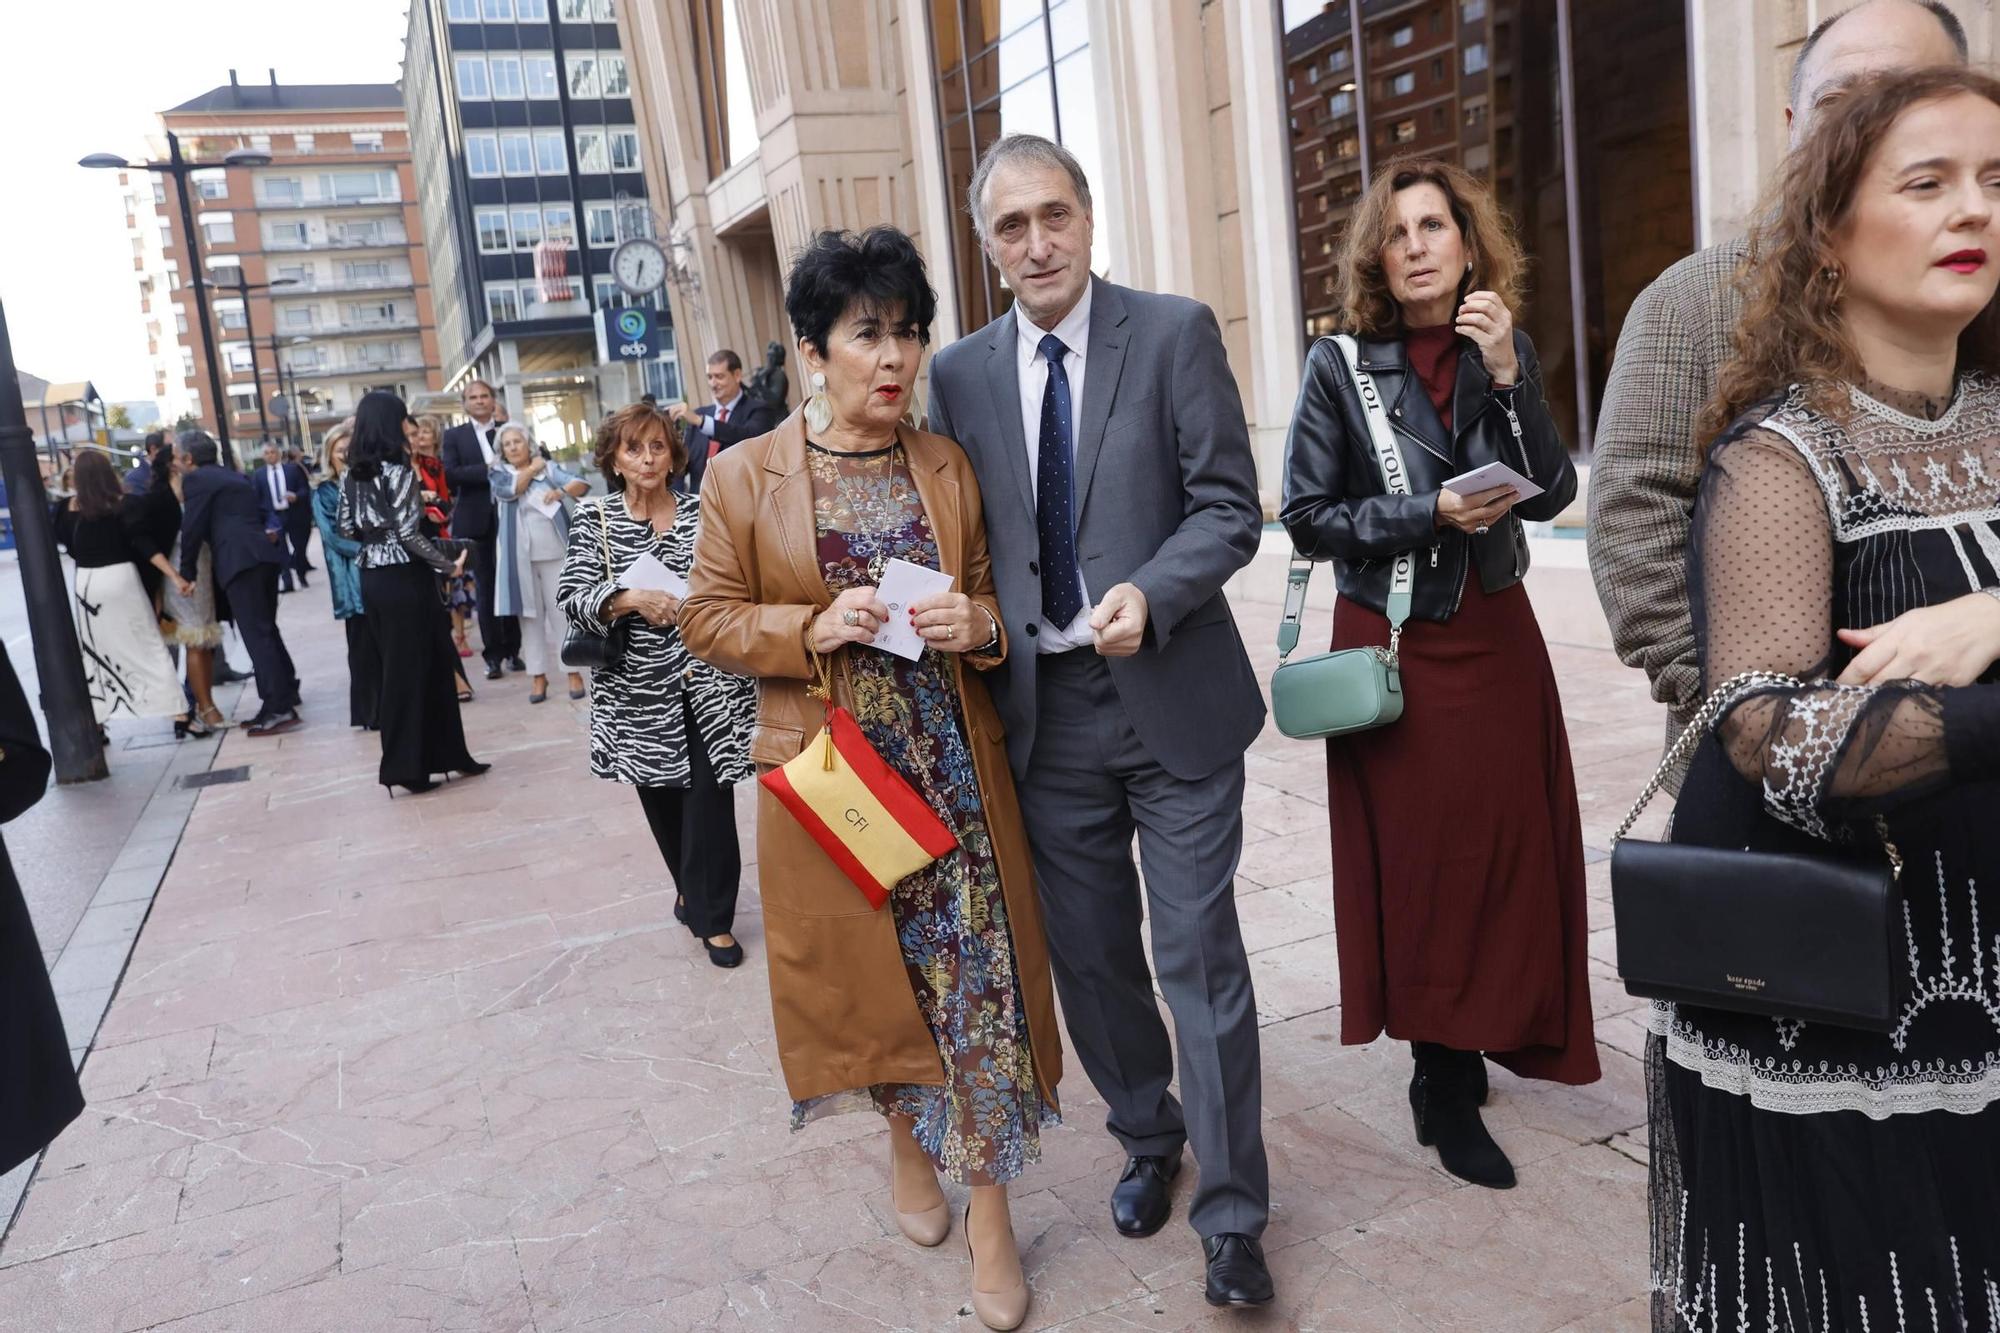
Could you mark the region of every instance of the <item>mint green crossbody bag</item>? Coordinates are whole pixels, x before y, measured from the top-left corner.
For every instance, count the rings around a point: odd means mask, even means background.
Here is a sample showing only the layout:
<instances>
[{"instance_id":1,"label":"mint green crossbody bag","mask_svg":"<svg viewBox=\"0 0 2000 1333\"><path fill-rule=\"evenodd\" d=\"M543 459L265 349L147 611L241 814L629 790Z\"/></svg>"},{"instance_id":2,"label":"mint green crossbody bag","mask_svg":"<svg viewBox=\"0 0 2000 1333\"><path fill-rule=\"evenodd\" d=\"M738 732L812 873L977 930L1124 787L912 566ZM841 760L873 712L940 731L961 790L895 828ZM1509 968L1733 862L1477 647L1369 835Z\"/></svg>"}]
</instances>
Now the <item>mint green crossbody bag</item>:
<instances>
[{"instance_id":1,"label":"mint green crossbody bag","mask_svg":"<svg viewBox=\"0 0 2000 1333\"><path fill-rule=\"evenodd\" d=\"M1297 739L1320 739L1378 728L1395 722L1404 712L1405 698L1399 667L1400 635L1411 612L1416 564L1414 551L1395 555L1386 610L1391 629L1387 648L1363 647L1316 654L1293 661L1313 563L1295 554L1289 565L1283 615L1276 638L1281 658L1271 680L1272 712L1282 734ZM1411 494L1400 446L1371 376L1359 370L1356 344L1348 335L1336 335L1335 340L1361 395L1374 449L1389 494Z\"/></svg>"}]
</instances>

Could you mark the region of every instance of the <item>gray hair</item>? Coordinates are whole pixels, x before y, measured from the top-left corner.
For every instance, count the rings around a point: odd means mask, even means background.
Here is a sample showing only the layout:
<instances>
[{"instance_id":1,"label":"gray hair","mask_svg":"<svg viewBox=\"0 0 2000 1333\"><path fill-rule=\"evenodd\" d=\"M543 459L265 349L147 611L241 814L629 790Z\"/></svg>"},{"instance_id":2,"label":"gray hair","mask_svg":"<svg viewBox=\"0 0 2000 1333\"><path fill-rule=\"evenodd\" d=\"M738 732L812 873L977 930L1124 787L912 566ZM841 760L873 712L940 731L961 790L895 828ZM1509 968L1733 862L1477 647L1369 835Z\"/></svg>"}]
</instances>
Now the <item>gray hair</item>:
<instances>
[{"instance_id":1,"label":"gray hair","mask_svg":"<svg viewBox=\"0 0 2000 1333\"><path fill-rule=\"evenodd\" d=\"M504 451L507 440L512 435L519 434L527 446L532 458L536 453L537 446L532 434L526 426L519 423L509 422L501 427L495 438L494 445L496 454L504 461Z\"/></svg>"},{"instance_id":2,"label":"gray hair","mask_svg":"<svg viewBox=\"0 0 2000 1333\"><path fill-rule=\"evenodd\" d=\"M1092 207L1089 183L1081 165L1073 154L1056 142L1030 132L1005 134L992 144L977 164L968 189L967 206L977 236L982 245L988 239L984 195L991 176L999 166L1015 163L1024 163L1063 170L1069 177L1082 207L1087 211Z\"/></svg>"}]
</instances>

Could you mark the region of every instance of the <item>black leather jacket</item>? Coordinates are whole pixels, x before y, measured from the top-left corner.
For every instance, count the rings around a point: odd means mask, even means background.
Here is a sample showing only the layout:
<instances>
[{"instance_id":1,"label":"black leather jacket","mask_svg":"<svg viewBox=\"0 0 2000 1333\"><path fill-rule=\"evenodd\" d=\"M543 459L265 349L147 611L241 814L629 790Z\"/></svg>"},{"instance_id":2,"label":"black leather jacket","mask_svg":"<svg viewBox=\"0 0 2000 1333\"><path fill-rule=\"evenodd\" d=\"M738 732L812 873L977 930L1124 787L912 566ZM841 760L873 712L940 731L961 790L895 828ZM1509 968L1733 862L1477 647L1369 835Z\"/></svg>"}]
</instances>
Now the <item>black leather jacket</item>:
<instances>
[{"instance_id":1,"label":"black leather jacket","mask_svg":"<svg viewBox=\"0 0 2000 1333\"><path fill-rule=\"evenodd\" d=\"M1330 337L1312 346L1288 440L1280 517L1299 553L1311 560L1334 560L1339 591L1355 602L1385 612L1393 556L1408 549L1428 552L1417 561L1412 617L1443 623L1458 609L1468 571L1476 565L1483 589L1493 594L1522 581L1530 558L1522 520L1551 520L1573 501L1577 487L1576 472L1543 399L1540 368L1531 341L1517 329L1514 336L1521 381L1510 389L1496 391L1475 347L1463 339L1453 398L1454 429L1447 433L1400 341L1358 340L1358 361L1372 375L1400 441L1412 495L1389 495L1376 459L1359 395L1339 349ZM1519 504L1483 538L1436 525L1436 509L1443 481L1498 460L1545 487L1545 494Z\"/></svg>"}]
</instances>

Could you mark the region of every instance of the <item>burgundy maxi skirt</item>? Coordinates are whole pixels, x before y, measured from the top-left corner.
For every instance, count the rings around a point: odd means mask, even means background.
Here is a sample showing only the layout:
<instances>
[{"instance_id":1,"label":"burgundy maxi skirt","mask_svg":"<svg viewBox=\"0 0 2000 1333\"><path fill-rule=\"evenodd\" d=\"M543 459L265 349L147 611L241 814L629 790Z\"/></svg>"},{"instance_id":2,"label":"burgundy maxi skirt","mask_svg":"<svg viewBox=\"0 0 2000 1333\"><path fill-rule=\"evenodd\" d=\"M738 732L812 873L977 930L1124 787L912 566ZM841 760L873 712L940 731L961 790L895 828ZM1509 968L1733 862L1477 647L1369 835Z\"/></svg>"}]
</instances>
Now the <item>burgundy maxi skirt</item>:
<instances>
[{"instance_id":1,"label":"burgundy maxi skirt","mask_svg":"<svg viewBox=\"0 0 2000 1333\"><path fill-rule=\"evenodd\" d=\"M1329 808L1344 1044L1366 1044L1380 1035L1482 1052L1517 1075L1575 1085L1599 1078L1587 976L1587 918L1584 858L1574 777L1554 673L1526 591L1519 585L1489 596L1471 572L1461 606L1449 623L1410 620L1401 641L1401 678L1407 694L1405 714L1392 726L1328 741ZM1336 603L1334 648L1387 645L1387 618L1342 597Z\"/></svg>"}]
</instances>

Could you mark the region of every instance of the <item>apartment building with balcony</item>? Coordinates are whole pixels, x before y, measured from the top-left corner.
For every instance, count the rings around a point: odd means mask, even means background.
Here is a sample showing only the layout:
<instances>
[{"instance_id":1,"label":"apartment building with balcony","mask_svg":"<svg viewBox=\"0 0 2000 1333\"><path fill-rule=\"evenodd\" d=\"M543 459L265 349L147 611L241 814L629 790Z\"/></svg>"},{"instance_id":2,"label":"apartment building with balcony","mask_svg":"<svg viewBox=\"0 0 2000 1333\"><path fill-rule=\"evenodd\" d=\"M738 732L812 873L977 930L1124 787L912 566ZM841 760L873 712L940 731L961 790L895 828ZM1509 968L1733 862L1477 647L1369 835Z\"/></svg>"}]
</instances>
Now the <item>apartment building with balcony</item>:
<instances>
[{"instance_id":1,"label":"apartment building with balcony","mask_svg":"<svg viewBox=\"0 0 2000 1333\"><path fill-rule=\"evenodd\" d=\"M163 420L171 423L194 408L189 381L196 368L188 337L191 307L183 307L175 296L181 282L179 261L168 257L175 240L170 221L175 209L166 179L138 170L120 172L118 177L148 349L153 397Z\"/></svg>"},{"instance_id":2,"label":"apartment building with balcony","mask_svg":"<svg viewBox=\"0 0 2000 1333\"><path fill-rule=\"evenodd\" d=\"M513 419L526 422L550 446L585 443L601 414L650 391L664 399L681 395L681 382L670 330L661 356L637 365L600 365L595 327L601 310L642 303L667 311L662 292L626 293L612 277L611 259L620 243L654 234L628 66L611 0L410 0L402 81L420 185L423 240L432 262L446 385L456 390L475 376L497 387Z\"/></svg>"},{"instance_id":3,"label":"apartment building with balcony","mask_svg":"<svg viewBox=\"0 0 2000 1333\"><path fill-rule=\"evenodd\" d=\"M244 442L287 432L269 405L281 389L278 365L294 378L314 434L347 415L368 390L385 387L409 399L441 386L441 365L402 91L389 84L293 85L242 82L233 70L228 83L161 114L161 127L179 136L184 157L218 163L191 173L189 185L202 258L212 282L211 309L232 434ZM162 241L161 270L142 291L142 301L166 287L181 363L167 368L199 418L212 429L215 419L203 365L203 335L187 283L186 244L170 181L153 190L154 230ZM241 146L271 154L269 166L220 166L222 155ZM248 283L248 297L230 289Z\"/></svg>"}]
</instances>

